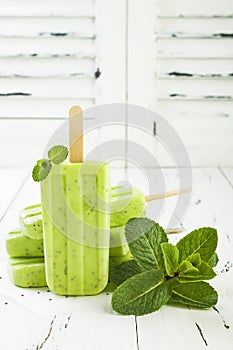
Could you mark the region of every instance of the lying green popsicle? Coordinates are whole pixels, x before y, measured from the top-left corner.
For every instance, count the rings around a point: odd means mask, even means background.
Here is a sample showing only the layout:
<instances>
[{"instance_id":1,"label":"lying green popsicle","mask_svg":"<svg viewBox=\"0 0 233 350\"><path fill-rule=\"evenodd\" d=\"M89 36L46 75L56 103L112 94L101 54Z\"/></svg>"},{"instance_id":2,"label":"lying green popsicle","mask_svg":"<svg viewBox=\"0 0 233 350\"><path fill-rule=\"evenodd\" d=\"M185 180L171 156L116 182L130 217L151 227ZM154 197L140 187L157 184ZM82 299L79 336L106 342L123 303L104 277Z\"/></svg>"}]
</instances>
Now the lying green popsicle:
<instances>
[{"instance_id":1,"label":"lying green popsicle","mask_svg":"<svg viewBox=\"0 0 233 350\"><path fill-rule=\"evenodd\" d=\"M26 236L33 239L40 240L43 238L43 234L41 206L40 204L36 204L36 205L25 207L20 214L20 223L21 229Z\"/></svg>"},{"instance_id":2,"label":"lying green popsicle","mask_svg":"<svg viewBox=\"0 0 233 350\"><path fill-rule=\"evenodd\" d=\"M19 228L8 233L8 236L6 240L6 245L7 253L12 257L44 257L43 239L39 240L32 239L26 236Z\"/></svg>"},{"instance_id":3,"label":"lying green popsicle","mask_svg":"<svg viewBox=\"0 0 233 350\"><path fill-rule=\"evenodd\" d=\"M26 288L33 287L42 287L47 286L45 275L45 267L43 258L9 258L9 272L13 283L17 286Z\"/></svg>"},{"instance_id":4,"label":"lying green popsicle","mask_svg":"<svg viewBox=\"0 0 233 350\"><path fill-rule=\"evenodd\" d=\"M26 288L33 287L46 287L47 283L45 277L45 266L43 258L9 258L9 269L12 281L17 286ZM118 265L124 262L133 259L129 251L125 256L120 256L110 257L109 262L109 271L113 267Z\"/></svg>"}]
</instances>

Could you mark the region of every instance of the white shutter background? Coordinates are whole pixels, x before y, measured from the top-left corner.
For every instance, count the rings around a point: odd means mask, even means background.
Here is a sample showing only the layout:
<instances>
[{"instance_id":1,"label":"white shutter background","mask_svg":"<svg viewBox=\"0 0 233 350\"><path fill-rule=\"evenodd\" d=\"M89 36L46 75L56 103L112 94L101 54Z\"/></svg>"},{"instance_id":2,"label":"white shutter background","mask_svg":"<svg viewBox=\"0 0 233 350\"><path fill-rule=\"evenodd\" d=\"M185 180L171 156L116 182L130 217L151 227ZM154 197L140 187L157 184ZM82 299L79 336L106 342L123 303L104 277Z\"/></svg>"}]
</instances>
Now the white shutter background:
<instances>
[{"instance_id":1,"label":"white shutter background","mask_svg":"<svg viewBox=\"0 0 233 350\"><path fill-rule=\"evenodd\" d=\"M96 49L95 48L95 33L94 0L69 1L34 1L15 1L9 0L0 2L0 128L1 150L1 165L8 166L30 165L34 162L37 154L43 152L43 148L47 143L49 137L67 115L69 106L77 102L85 108L94 104L95 100L94 91Z\"/></svg>"},{"instance_id":2,"label":"white shutter background","mask_svg":"<svg viewBox=\"0 0 233 350\"><path fill-rule=\"evenodd\" d=\"M172 123L182 138L189 152L193 165L232 165L233 143L233 8L233 0L157 0L156 67L156 109Z\"/></svg>"},{"instance_id":3,"label":"white shutter background","mask_svg":"<svg viewBox=\"0 0 233 350\"><path fill-rule=\"evenodd\" d=\"M0 0L0 147L0 166L31 166L43 153L44 148L53 132L60 126L67 117L70 106L74 104L80 104L84 109L99 103L115 101L124 102L125 92L125 1L121 0L117 2L104 0L55 0ZM123 23L119 29L119 20ZM118 63L114 67L113 59ZM96 142L92 134L91 141Z\"/></svg>"}]
</instances>

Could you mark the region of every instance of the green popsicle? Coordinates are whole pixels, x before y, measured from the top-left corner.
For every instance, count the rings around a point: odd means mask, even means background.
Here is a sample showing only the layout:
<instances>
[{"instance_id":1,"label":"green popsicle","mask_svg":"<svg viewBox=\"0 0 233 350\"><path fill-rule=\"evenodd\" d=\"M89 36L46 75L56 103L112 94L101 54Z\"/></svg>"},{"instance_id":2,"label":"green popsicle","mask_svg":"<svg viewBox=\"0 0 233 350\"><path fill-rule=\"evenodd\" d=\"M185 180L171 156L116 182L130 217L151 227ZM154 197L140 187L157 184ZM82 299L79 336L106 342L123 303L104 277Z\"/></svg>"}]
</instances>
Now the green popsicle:
<instances>
[{"instance_id":1,"label":"green popsicle","mask_svg":"<svg viewBox=\"0 0 233 350\"><path fill-rule=\"evenodd\" d=\"M40 287L47 286L45 275L44 258L21 258L14 259L16 258L9 258L9 272L13 283L17 286L26 288L33 287Z\"/></svg>"},{"instance_id":2,"label":"green popsicle","mask_svg":"<svg viewBox=\"0 0 233 350\"><path fill-rule=\"evenodd\" d=\"M42 205L39 204L35 205L24 208L20 214L20 223L21 229L25 235L29 237L29 238L41 240L43 237L42 221L41 206Z\"/></svg>"},{"instance_id":3,"label":"green popsicle","mask_svg":"<svg viewBox=\"0 0 233 350\"><path fill-rule=\"evenodd\" d=\"M50 174L41 184L42 208L43 214L46 275L49 288L57 294L66 295L90 295L97 294L105 288L108 280L109 248L109 221L108 208L110 188L110 169L108 164L104 163L90 162L84 163L71 163L53 167Z\"/></svg>"},{"instance_id":4,"label":"green popsicle","mask_svg":"<svg viewBox=\"0 0 233 350\"><path fill-rule=\"evenodd\" d=\"M8 233L8 235L6 241L6 245L7 253L12 257L43 257L44 255L43 243L43 239L39 240L35 240L30 238L23 234L21 230L19 228Z\"/></svg>"}]
</instances>

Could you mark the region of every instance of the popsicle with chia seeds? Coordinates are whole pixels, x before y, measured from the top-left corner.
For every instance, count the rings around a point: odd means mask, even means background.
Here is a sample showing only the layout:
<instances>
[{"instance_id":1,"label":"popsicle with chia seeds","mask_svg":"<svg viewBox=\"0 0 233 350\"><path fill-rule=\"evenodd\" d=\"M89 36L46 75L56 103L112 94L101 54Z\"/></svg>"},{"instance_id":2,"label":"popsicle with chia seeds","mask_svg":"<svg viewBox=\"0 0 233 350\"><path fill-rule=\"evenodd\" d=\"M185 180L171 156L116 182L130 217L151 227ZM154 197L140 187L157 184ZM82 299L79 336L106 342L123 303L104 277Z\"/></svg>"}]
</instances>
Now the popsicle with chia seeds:
<instances>
[{"instance_id":1,"label":"popsicle with chia seeds","mask_svg":"<svg viewBox=\"0 0 233 350\"><path fill-rule=\"evenodd\" d=\"M42 287L47 286L45 275L44 258L10 258L8 266L9 272L13 283L18 286L26 288L33 287Z\"/></svg>"},{"instance_id":2,"label":"popsicle with chia seeds","mask_svg":"<svg viewBox=\"0 0 233 350\"><path fill-rule=\"evenodd\" d=\"M25 235L29 237L29 238L41 240L43 237L42 221L41 206L40 204L36 204L38 205L29 206L23 209L21 213L20 214L20 223L21 229Z\"/></svg>"},{"instance_id":3,"label":"popsicle with chia seeds","mask_svg":"<svg viewBox=\"0 0 233 350\"><path fill-rule=\"evenodd\" d=\"M43 243L43 239L37 240L36 239L32 239L25 235L19 228L8 233L6 241L6 249L8 254L12 257L43 257L44 255Z\"/></svg>"},{"instance_id":4,"label":"popsicle with chia seeds","mask_svg":"<svg viewBox=\"0 0 233 350\"><path fill-rule=\"evenodd\" d=\"M93 295L103 291L108 281L109 251L110 223L109 211L110 191L110 165L103 162L83 162L82 127L82 110L76 106L70 109L70 163L53 166L49 175L41 184L41 192L44 236L45 258L46 277L49 288L57 294L66 295Z\"/></svg>"},{"instance_id":5,"label":"popsicle with chia seeds","mask_svg":"<svg viewBox=\"0 0 233 350\"><path fill-rule=\"evenodd\" d=\"M173 190L168 192L144 197L146 196L138 189L134 187L128 188L121 186L111 187L110 220L110 249L109 256L119 256L127 254L128 248L124 234L125 225L130 218L139 217L145 217L145 213L146 203L149 201L173 196L190 191L190 189ZM32 218L32 223L26 228L24 228L24 232L29 230L34 233L29 235L40 238L43 225L42 222L42 214L40 210L42 204L38 204L25 208L22 212L27 219L29 212ZM174 229L172 229L173 233Z\"/></svg>"}]
</instances>

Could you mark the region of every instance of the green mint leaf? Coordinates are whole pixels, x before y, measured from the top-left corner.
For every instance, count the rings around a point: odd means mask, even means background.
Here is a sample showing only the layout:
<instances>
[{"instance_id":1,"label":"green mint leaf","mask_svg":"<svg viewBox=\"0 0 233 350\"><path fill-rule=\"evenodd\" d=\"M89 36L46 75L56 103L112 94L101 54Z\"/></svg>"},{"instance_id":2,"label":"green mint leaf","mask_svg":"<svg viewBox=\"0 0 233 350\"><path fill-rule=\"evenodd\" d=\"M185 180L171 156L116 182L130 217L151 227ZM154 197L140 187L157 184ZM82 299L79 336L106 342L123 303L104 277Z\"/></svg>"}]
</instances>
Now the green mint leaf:
<instances>
[{"instance_id":1,"label":"green mint leaf","mask_svg":"<svg viewBox=\"0 0 233 350\"><path fill-rule=\"evenodd\" d=\"M132 277L128 279L119 286L115 290L112 297L112 305L113 309L119 313L126 315L144 315L155 311L159 309L169 300L171 296L172 290L169 284L164 281L164 277L163 272L155 269L151 269L153 270L145 271Z\"/></svg>"},{"instance_id":2,"label":"green mint leaf","mask_svg":"<svg viewBox=\"0 0 233 350\"><path fill-rule=\"evenodd\" d=\"M161 243L168 241L167 236L163 228L153 221L149 219L145 218L137 218L129 220L126 226L125 235L132 255L139 265L143 270L154 269L164 269L164 263L163 254L161 248Z\"/></svg>"},{"instance_id":3,"label":"green mint leaf","mask_svg":"<svg viewBox=\"0 0 233 350\"><path fill-rule=\"evenodd\" d=\"M170 301L177 302L175 303L180 303L195 307L202 308L209 308L217 304L218 299L218 295L214 288L207 283L202 281L202 282L176 284L173 288L173 292Z\"/></svg>"},{"instance_id":4,"label":"green mint leaf","mask_svg":"<svg viewBox=\"0 0 233 350\"><path fill-rule=\"evenodd\" d=\"M187 260L192 263L192 264L194 267L198 267L201 263L202 261L199 253L197 253L195 254L190 256Z\"/></svg>"},{"instance_id":5,"label":"green mint leaf","mask_svg":"<svg viewBox=\"0 0 233 350\"><path fill-rule=\"evenodd\" d=\"M45 159L40 159L42 160L38 160L36 165L34 167L32 173L33 180L37 182L43 181L48 175L50 171L52 166L49 160Z\"/></svg>"},{"instance_id":6,"label":"green mint leaf","mask_svg":"<svg viewBox=\"0 0 233 350\"><path fill-rule=\"evenodd\" d=\"M199 267L195 267L188 261L183 261L180 266L178 270L178 281L182 283L190 282L194 282L198 281L207 280L214 278L216 275L214 271L209 264L203 261L197 266ZM186 270L185 268L185 264L187 268Z\"/></svg>"},{"instance_id":7,"label":"green mint leaf","mask_svg":"<svg viewBox=\"0 0 233 350\"><path fill-rule=\"evenodd\" d=\"M206 228L201 228L190 233L178 242L176 246L179 250L179 261L187 260L191 256L197 253L199 253L202 260L207 261L211 258L215 251L217 244L217 232L215 228L204 227Z\"/></svg>"},{"instance_id":8,"label":"green mint leaf","mask_svg":"<svg viewBox=\"0 0 233 350\"><path fill-rule=\"evenodd\" d=\"M219 260L218 257L217 253L214 253L210 259L209 259L208 263L212 268L216 266Z\"/></svg>"},{"instance_id":9,"label":"green mint leaf","mask_svg":"<svg viewBox=\"0 0 233 350\"><path fill-rule=\"evenodd\" d=\"M197 272L198 270L198 268L193 265L189 260L184 260L184 262L183 260L179 266L178 271L179 275L185 273L193 272Z\"/></svg>"},{"instance_id":10,"label":"green mint leaf","mask_svg":"<svg viewBox=\"0 0 233 350\"><path fill-rule=\"evenodd\" d=\"M48 156L51 162L55 164L59 164L63 162L67 157L68 155L68 148L64 146L60 145L59 145L51 148L48 152Z\"/></svg>"},{"instance_id":11,"label":"green mint leaf","mask_svg":"<svg viewBox=\"0 0 233 350\"><path fill-rule=\"evenodd\" d=\"M162 243L161 246L162 251L164 260L165 268L167 273L170 277L174 276L174 275L177 270L179 263L179 252L178 248L169 243Z\"/></svg>"},{"instance_id":12,"label":"green mint leaf","mask_svg":"<svg viewBox=\"0 0 233 350\"><path fill-rule=\"evenodd\" d=\"M140 267L135 260L132 260L124 262L123 263L110 269L110 281L117 285L117 286L121 284L126 280L131 277L142 272L141 268Z\"/></svg>"}]
</instances>

